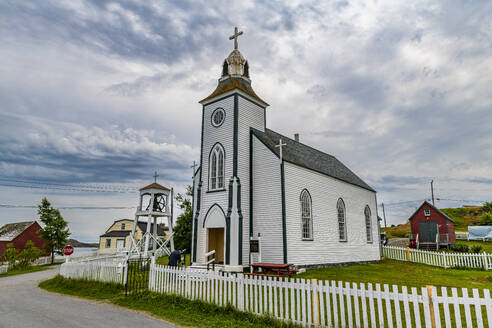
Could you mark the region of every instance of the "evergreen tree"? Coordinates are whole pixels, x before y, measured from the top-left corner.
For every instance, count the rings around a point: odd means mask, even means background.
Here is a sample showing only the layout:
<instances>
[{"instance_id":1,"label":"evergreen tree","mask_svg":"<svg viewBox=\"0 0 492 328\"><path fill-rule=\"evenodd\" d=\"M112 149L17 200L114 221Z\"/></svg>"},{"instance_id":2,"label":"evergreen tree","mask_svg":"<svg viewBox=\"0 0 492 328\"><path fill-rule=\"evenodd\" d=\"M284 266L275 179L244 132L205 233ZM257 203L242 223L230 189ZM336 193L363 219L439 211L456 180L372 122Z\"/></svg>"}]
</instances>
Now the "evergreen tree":
<instances>
[{"instance_id":1,"label":"evergreen tree","mask_svg":"<svg viewBox=\"0 0 492 328\"><path fill-rule=\"evenodd\" d=\"M46 241L44 249L51 254L51 263L53 263L55 254L62 254L61 250L66 246L68 237L69 237L70 233L67 226L67 222L63 218L58 210L53 208L47 199L43 198L41 203L38 207L39 220L46 226L38 231L39 236Z\"/></svg>"},{"instance_id":2,"label":"evergreen tree","mask_svg":"<svg viewBox=\"0 0 492 328\"><path fill-rule=\"evenodd\" d=\"M187 185L185 195L178 193L175 198L178 203L178 205L184 212L180 215L179 215L176 221L176 225L174 227L174 241L176 249L186 249L189 253L191 249L192 215L193 217L192 208L192 203L191 198L193 194L193 190L192 186Z\"/></svg>"}]
</instances>

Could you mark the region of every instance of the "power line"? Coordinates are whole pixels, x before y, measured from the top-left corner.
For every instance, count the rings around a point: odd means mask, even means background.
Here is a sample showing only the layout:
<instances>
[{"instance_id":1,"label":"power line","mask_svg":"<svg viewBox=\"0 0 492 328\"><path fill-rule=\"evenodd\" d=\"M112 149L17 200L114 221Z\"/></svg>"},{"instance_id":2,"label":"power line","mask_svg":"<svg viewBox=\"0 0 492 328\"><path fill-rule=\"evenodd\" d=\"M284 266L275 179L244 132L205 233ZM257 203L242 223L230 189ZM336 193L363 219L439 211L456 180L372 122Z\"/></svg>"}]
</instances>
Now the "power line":
<instances>
[{"instance_id":1,"label":"power line","mask_svg":"<svg viewBox=\"0 0 492 328\"><path fill-rule=\"evenodd\" d=\"M33 185L53 186L64 187L68 187L87 190L96 190L122 192L135 192L139 189L135 187L129 187L109 185L104 185L78 184L56 183L37 180L24 180L8 178L0 177L0 181L12 182Z\"/></svg>"},{"instance_id":2,"label":"power line","mask_svg":"<svg viewBox=\"0 0 492 328\"><path fill-rule=\"evenodd\" d=\"M83 189L79 188L68 188L50 187L46 186L26 185L22 185L10 184L0 183L0 186L9 187L22 188L35 189L56 190L70 191L79 192L89 192L110 193L135 193L136 191L110 190L112 189L91 189L87 188Z\"/></svg>"},{"instance_id":3,"label":"power line","mask_svg":"<svg viewBox=\"0 0 492 328\"><path fill-rule=\"evenodd\" d=\"M135 206L131 207L117 206L64 206L62 207L57 207L57 209L64 210L110 210L129 209L134 209L137 207ZM38 206L32 205L22 205L4 204L0 204L0 208L38 208Z\"/></svg>"}]
</instances>

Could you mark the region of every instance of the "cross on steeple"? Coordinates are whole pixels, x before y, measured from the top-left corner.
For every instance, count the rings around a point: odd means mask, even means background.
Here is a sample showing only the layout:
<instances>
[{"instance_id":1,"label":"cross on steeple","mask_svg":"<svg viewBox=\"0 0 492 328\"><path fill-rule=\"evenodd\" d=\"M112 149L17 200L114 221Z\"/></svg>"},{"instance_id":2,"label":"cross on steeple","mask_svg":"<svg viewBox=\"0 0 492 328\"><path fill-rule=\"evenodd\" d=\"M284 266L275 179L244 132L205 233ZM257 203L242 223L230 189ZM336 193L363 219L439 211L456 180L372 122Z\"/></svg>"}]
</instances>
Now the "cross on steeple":
<instances>
[{"instance_id":1,"label":"cross on steeple","mask_svg":"<svg viewBox=\"0 0 492 328\"><path fill-rule=\"evenodd\" d=\"M280 151L280 155L279 158L282 163L283 157L283 146L287 146L287 144L282 142L282 139L279 139L279 144L274 146L277 147L278 147Z\"/></svg>"},{"instance_id":2,"label":"cross on steeple","mask_svg":"<svg viewBox=\"0 0 492 328\"><path fill-rule=\"evenodd\" d=\"M155 181L156 184L157 182L157 177L159 176L156 170L153 176Z\"/></svg>"},{"instance_id":3,"label":"cross on steeple","mask_svg":"<svg viewBox=\"0 0 492 328\"><path fill-rule=\"evenodd\" d=\"M228 39L233 40L234 38L234 49L236 50L238 49L238 45L237 38L244 33L243 32L243 31L238 32L238 28L236 26L234 32L234 34Z\"/></svg>"}]
</instances>

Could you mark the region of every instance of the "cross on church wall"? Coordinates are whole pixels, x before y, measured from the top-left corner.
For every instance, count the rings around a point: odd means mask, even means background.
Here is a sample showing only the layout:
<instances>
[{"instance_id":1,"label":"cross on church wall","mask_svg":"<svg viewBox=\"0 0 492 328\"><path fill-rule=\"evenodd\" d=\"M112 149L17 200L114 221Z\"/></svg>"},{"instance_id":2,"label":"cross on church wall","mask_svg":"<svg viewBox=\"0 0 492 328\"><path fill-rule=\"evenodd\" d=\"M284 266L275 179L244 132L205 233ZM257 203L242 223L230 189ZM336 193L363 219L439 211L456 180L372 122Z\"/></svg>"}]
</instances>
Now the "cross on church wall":
<instances>
[{"instance_id":1,"label":"cross on church wall","mask_svg":"<svg viewBox=\"0 0 492 328\"><path fill-rule=\"evenodd\" d=\"M279 155L279 157L281 163L283 159L283 147L286 146L287 146L287 144L282 142L282 139L279 139L279 144L274 146L279 148L280 157Z\"/></svg>"},{"instance_id":2,"label":"cross on church wall","mask_svg":"<svg viewBox=\"0 0 492 328\"><path fill-rule=\"evenodd\" d=\"M235 27L234 34L228 38L231 40L235 39L234 40L234 49L237 50L238 48L238 43L237 38L244 33L242 32L244 31L239 31L238 33L238 29L239 28Z\"/></svg>"}]
</instances>

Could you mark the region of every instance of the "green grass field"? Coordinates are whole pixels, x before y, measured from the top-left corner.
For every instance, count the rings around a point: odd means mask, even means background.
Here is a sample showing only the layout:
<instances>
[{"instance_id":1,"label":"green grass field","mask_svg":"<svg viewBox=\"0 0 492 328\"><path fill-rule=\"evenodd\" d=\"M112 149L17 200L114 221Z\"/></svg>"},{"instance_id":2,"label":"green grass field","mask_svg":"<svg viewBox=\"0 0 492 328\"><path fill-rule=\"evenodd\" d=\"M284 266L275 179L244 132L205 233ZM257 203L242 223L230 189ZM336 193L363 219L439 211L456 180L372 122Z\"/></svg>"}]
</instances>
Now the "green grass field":
<instances>
[{"instance_id":1,"label":"green grass field","mask_svg":"<svg viewBox=\"0 0 492 328\"><path fill-rule=\"evenodd\" d=\"M323 280L331 280L349 282L375 283L405 286L410 287L423 287L427 285L453 287L461 287L485 289L492 289L492 273L487 271L469 270L447 269L420 264L391 260L384 260L379 263L342 266L319 269L313 269L301 274L295 276L295 278L305 278Z\"/></svg>"},{"instance_id":2,"label":"green grass field","mask_svg":"<svg viewBox=\"0 0 492 328\"><path fill-rule=\"evenodd\" d=\"M122 285L74 279L66 279L60 276L40 283L39 287L51 292L110 302L117 305L135 310L147 312L153 316L178 325L188 327L209 327L213 328L226 327L250 328L261 327L287 328L296 326L279 321L266 316L258 316L253 314L241 312L229 307L222 308L217 306L199 301L192 301L182 297L146 292L136 295L124 296L124 289Z\"/></svg>"},{"instance_id":3,"label":"green grass field","mask_svg":"<svg viewBox=\"0 0 492 328\"><path fill-rule=\"evenodd\" d=\"M156 264L165 265L169 264L168 263L169 258L168 256L164 256L157 259ZM189 266L190 265L191 255L189 254L184 254L186 265L187 266Z\"/></svg>"},{"instance_id":4,"label":"green grass field","mask_svg":"<svg viewBox=\"0 0 492 328\"><path fill-rule=\"evenodd\" d=\"M0 273L0 278L5 277L16 275L24 274L34 272L41 271L49 269L49 267L45 266L30 266L30 267L22 269L18 269L10 270L8 272L1 274Z\"/></svg>"},{"instance_id":5,"label":"green grass field","mask_svg":"<svg viewBox=\"0 0 492 328\"><path fill-rule=\"evenodd\" d=\"M478 245L482 246L484 252L485 251L487 253L491 253L492 255L492 241L484 241L486 242L478 241L457 241L457 244L464 244L469 246L470 248L476 245Z\"/></svg>"}]
</instances>

